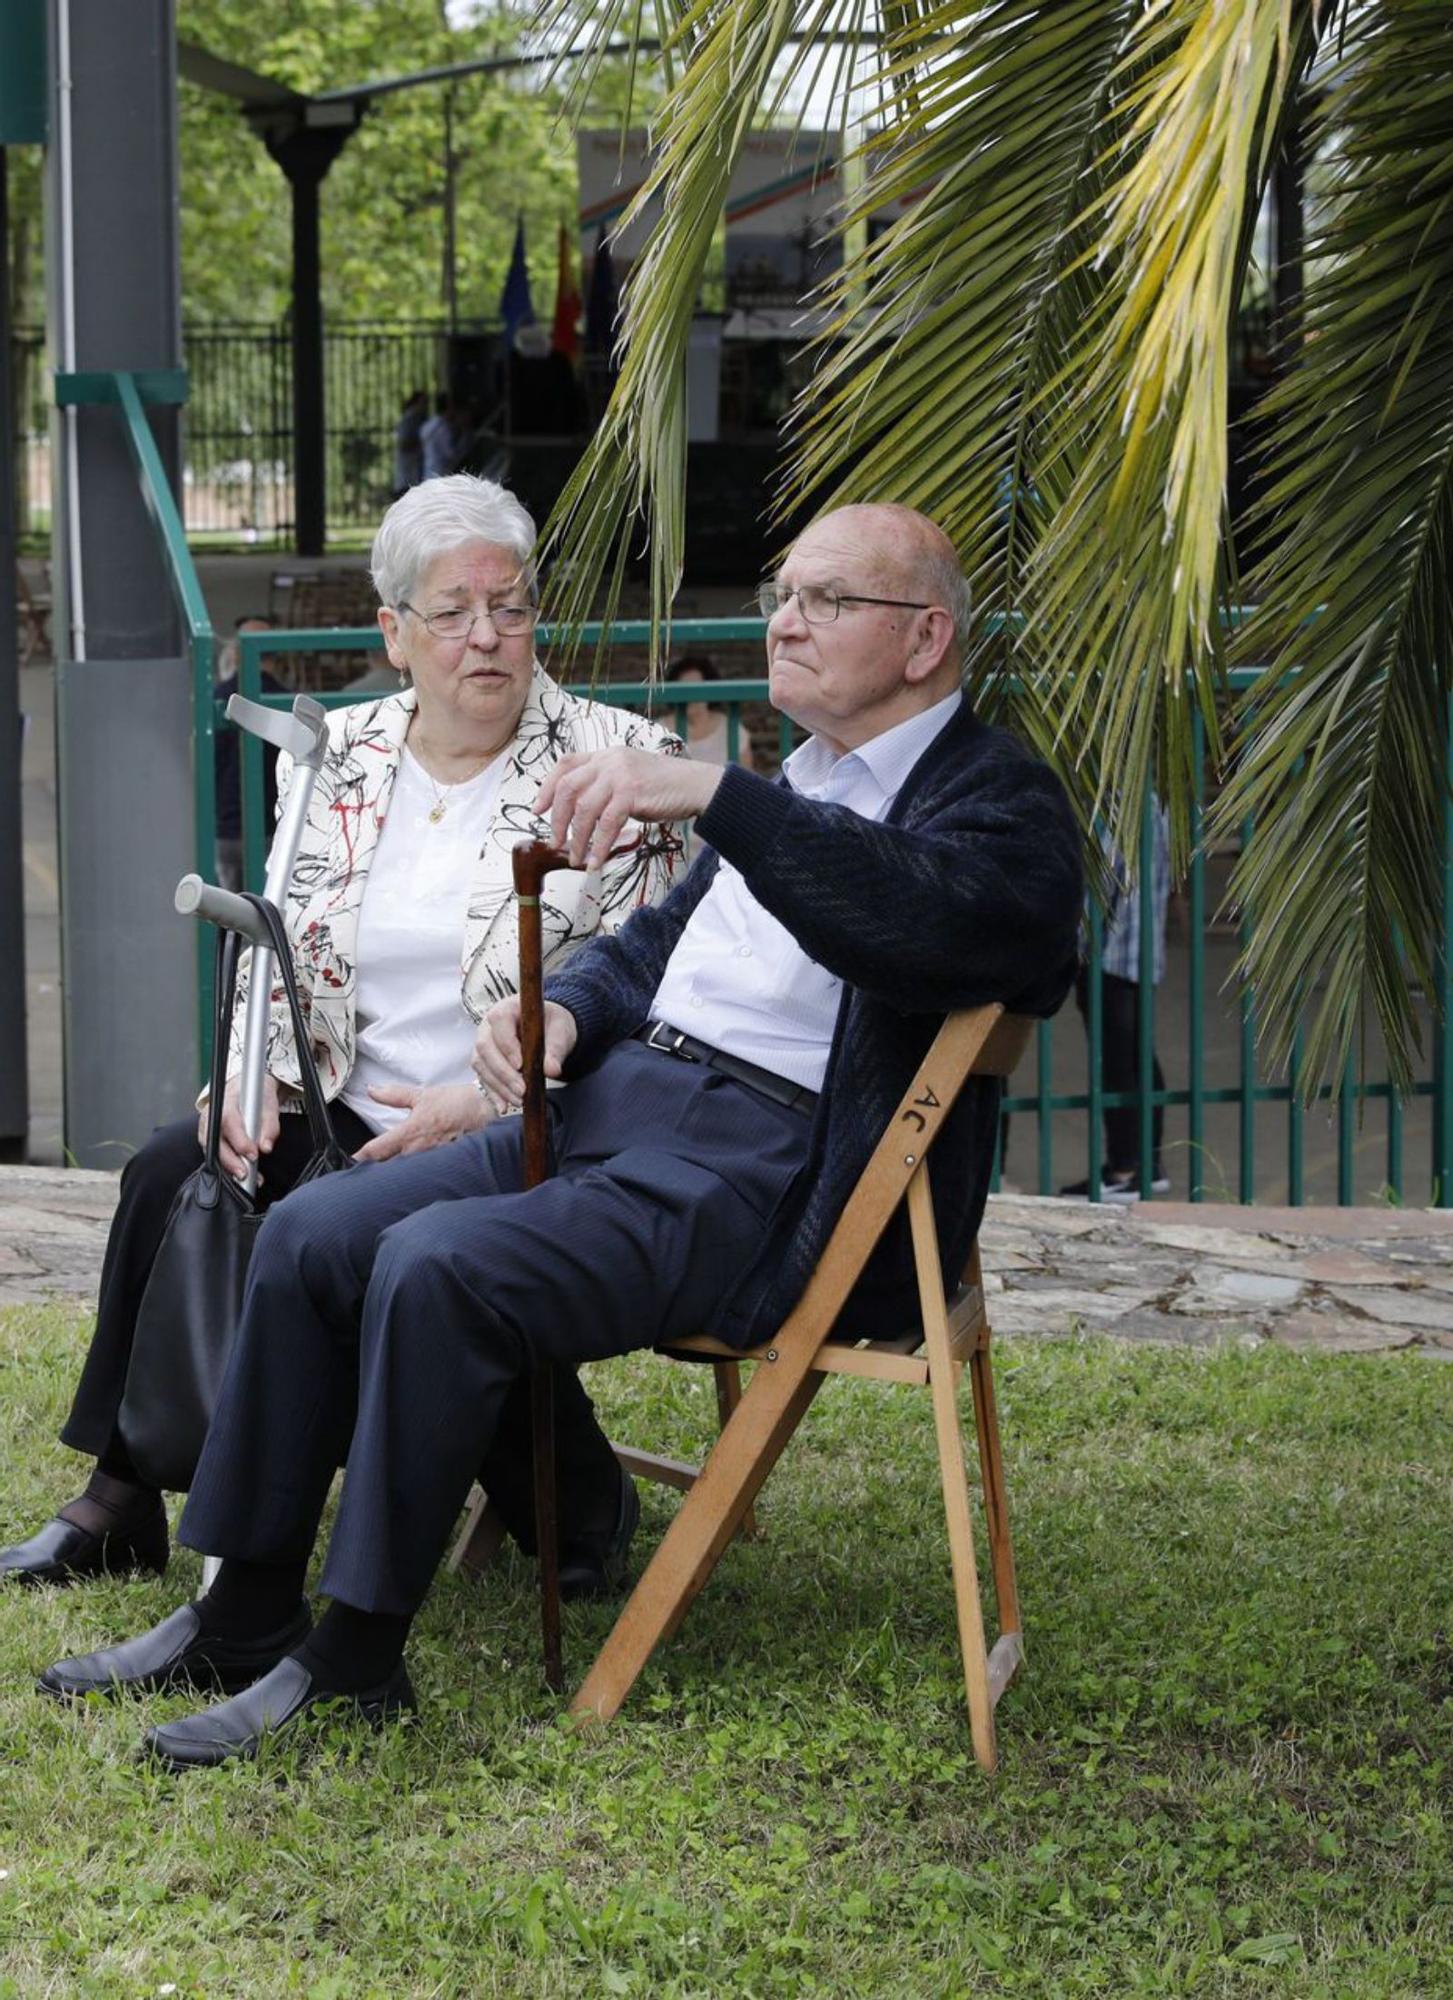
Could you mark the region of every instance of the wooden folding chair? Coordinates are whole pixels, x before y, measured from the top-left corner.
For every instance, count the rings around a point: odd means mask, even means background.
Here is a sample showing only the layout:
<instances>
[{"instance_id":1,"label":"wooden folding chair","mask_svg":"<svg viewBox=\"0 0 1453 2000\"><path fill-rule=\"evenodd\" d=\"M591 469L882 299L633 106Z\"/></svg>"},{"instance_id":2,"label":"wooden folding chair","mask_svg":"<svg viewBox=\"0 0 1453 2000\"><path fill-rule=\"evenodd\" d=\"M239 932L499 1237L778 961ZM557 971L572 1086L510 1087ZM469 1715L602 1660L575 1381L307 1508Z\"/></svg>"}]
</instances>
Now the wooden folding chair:
<instances>
[{"instance_id":1,"label":"wooden folding chair","mask_svg":"<svg viewBox=\"0 0 1453 2000\"><path fill-rule=\"evenodd\" d=\"M957 1289L945 1294L926 1157L968 1076L1008 1076L1026 1047L1034 1023L990 1006L950 1014L925 1056L848 1201L800 1303L773 1339L744 1352L702 1335L658 1350L670 1358L710 1363L716 1371L722 1432L702 1468L621 1446L616 1455L629 1472L686 1490L687 1496L571 1705L572 1715L603 1720L613 1716L657 1645L675 1631L733 1535L752 1532L752 1502L829 1373L928 1388L932 1399L973 1749L986 1772L998 1764L993 1710L1023 1660L1022 1638L978 1249L974 1245ZM918 1327L891 1338L838 1341L828 1333L893 1214L907 1201L922 1315ZM968 1362L1000 1632L991 1650L986 1643L957 1399L959 1379ZM501 1522L477 1489L448 1566L478 1575L492 1560L504 1535ZM739 1365L755 1362L752 1381L742 1390Z\"/></svg>"},{"instance_id":2,"label":"wooden folding chair","mask_svg":"<svg viewBox=\"0 0 1453 2000\"><path fill-rule=\"evenodd\" d=\"M945 1295L930 1189L927 1153L968 1076L1007 1076L1023 1052L1033 1023L992 1006L950 1014L924 1058L850 1197L800 1303L773 1339L743 1354L705 1336L681 1341L662 1352L716 1365L727 1420L701 1471L630 1450L618 1452L630 1472L688 1487L687 1496L571 1705L573 1715L606 1719L615 1713L657 1644L676 1629L730 1540L748 1518L753 1501L827 1375L842 1374L925 1387L931 1392L973 1747L986 1772L997 1765L994 1708L1022 1662L1023 1649L978 1250L975 1244L957 1290ZM899 1338L838 1342L828 1333L890 1219L906 1200L915 1258L922 1323ZM1000 1632L991 1651L986 1644L956 1391L965 1361L969 1367ZM750 1384L739 1390L738 1364L744 1359L756 1363Z\"/></svg>"},{"instance_id":3,"label":"wooden folding chair","mask_svg":"<svg viewBox=\"0 0 1453 2000\"><path fill-rule=\"evenodd\" d=\"M950 1014L863 1172L800 1303L774 1339L744 1354L707 1338L687 1339L661 1351L727 1369L729 1405L740 1361L758 1365L612 1630L569 1709L576 1716L612 1717L654 1649L677 1628L829 1374L853 1374L881 1382L915 1382L932 1392L973 1747L985 1771L996 1767L995 1706L1023 1660L1015 1571L977 1243L956 1292L945 1294L929 1181L929 1150L968 1076L1007 1076L1023 1052L1033 1023L991 1006ZM909 1204L922 1325L894 1340L834 1341L828 1333L900 1202ZM1000 1634L991 1651L986 1643L956 1390L966 1361L970 1367ZM629 1471L681 1485L687 1469L623 1449L619 1458Z\"/></svg>"}]
</instances>

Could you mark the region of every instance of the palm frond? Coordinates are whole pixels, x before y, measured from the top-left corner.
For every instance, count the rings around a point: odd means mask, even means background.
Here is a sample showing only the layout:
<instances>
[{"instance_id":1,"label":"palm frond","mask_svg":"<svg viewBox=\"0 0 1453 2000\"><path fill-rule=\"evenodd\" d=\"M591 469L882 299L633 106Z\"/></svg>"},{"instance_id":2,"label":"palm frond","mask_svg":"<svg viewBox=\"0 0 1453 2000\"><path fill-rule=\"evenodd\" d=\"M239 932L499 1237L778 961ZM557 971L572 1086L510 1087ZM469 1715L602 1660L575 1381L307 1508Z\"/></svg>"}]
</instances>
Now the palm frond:
<instances>
[{"instance_id":1,"label":"palm frond","mask_svg":"<svg viewBox=\"0 0 1453 2000\"><path fill-rule=\"evenodd\" d=\"M1240 657L1263 668L1240 717L1241 762L1215 816L1222 829L1254 816L1257 836L1236 869L1232 890L1252 915L1243 973L1255 982L1275 1053L1284 1052L1304 1003L1309 1006L1303 1061L1307 1086L1338 1075L1370 1013L1380 1022L1398 1082L1406 1084L1418 1028L1413 986L1432 992L1442 930L1449 684L1453 661L1453 14L1436 0L1383 0L1348 16L1342 53L1329 79L1317 137L1332 164L1333 213L1311 253L1301 359L1270 400L1274 427L1259 525L1279 540L1255 579L1265 596L1239 643Z\"/></svg>"},{"instance_id":2,"label":"palm frond","mask_svg":"<svg viewBox=\"0 0 1453 2000\"><path fill-rule=\"evenodd\" d=\"M631 534L643 531L648 541L654 622L653 663L659 655L683 567L686 460L686 350L701 280L742 142L763 116L779 112L796 84L822 60L823 48L850 49L856 37L870 37L871 0L813 0L799 9L786 0L738 0L729 9L698 0L675 23L670 50L680 66L658 114L654 163L625 221L642 213L659 193L662 210L624 288L618 374L605 416L554 511L546 540L559 581L552 609L567 628L589 616L604 588L606 616L616 609Z\"/></svg>"},{"instance_id":3,"label":"palm frond","mask_svg":"<svg viewBox=\"0 0 1453 2000\"><path fill-rule=\"evenodd\" d=\"M955 540L981 612L1011 625L1021 610L1022 569L1053 500L1054 471L1037 462L1039 403L1094 293L1093 277L1079 260L1088 242L1075 226L1089 203L1108 92L1135 0L998 0L975 8L950 0L902 20L884 40L885 123L864 146L865 175L850 221L897 208L897 218L843 268L824 296L833 316L820 341L821 362L794 413L795 450L785 485L790 498L818 492L830 503L889 498L920 507ZM978 678L1023 662L1003 643L979 647ZM1025 673L1014 709L1034 734L1036 679Z\"/></svg>"},{"instance_id":4,"label":"palm frond","mask_svg":"<svg viewBox=\"0 0 1453 2000\"><path fill-rule=\"evenodd\" d=\"M1055 714L1061 758L1071 766L1096 765L1098 798L1127 850L1143 789L1152 775L1170 810L1174 851L1182 861L1190 848L1194 709L1200 707L1213 756L1219 752L1221 678L1218 607L1224 592L1229 327L1241 296L1254 222L1283 116L1310 62L1329 9L1310 0L1166 0L1143 13L1122 58L1103 167L1106 185L1089 217L1102 289L1087 324L1069 348L1046 400L1047 458L1062 457L1066 493L1034 555L1029 587L1046 704Z\"/></svg>"}]
</instances>

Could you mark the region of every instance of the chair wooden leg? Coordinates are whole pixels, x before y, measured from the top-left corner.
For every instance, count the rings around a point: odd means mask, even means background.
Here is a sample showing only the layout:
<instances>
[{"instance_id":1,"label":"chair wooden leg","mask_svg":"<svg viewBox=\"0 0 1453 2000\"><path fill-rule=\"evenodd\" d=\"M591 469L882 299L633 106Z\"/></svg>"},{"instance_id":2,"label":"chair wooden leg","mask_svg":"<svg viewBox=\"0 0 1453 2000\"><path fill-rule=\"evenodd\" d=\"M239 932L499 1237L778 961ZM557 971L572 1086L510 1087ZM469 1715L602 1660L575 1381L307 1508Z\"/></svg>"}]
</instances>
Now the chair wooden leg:
<instances>
[{"instance_id":1,"label":"chair wooden leg","mask_svg":"<svg viewBox=\"0 0 1453 2000\"><path fill-rule=\"evenodd\" d=\"M825 1378L809 1372L815 1337L796 1359L783 1348L777 1361L759 1365L720 1439L663 1538L570 1706L572 1715L607 1720L614 1715L657 1645L678 1628Z\"/></svg>"},{"instance_id":2,"label":"chair wooden leg","mask_svg":"<svg viewBox=\"0 0 1453 2000\"><path fill-rule=\"evenodd\" d=\"M713 1369L718 1409L719 1429L724 1431L742 1396L741 1372L740 1364L734 1361L722 1361L714 1364ZM759 1538L760 1532L753 1506L748 1507L742 1517L738 1532L741 1539L754 1540Z\"/></svg>"},{"instance_id":3,"label":"chair wooden leg","mask_svg":"<svg viewBox=\"0 0 1453 2000\"><path fill-rule=\"evenodd\" d=\"M480 1575L494 1560L505 1538L506 1530L503 1520L490 1504L484 1490L476 1485L472 1491L464 1522L447 1562L449 1573L461 1571L472 1578Z\"/></svg>"},{"instance_id":4,"label":"chair wooden leg","mask_svg":"<svg viewBox=\"0 0 1453 2000\"><path fill-rule=\"evenodd\" d=\"M908 1199L924 1329L972 1742L976 1758L986 1773L995 1770L998 1761L994 1717L994 1702L974 1546L970 1503L956 1393L958 1371L952 1353L930 1189L925 1164L909 1184Z\"/></svg>"},{"instance_id":5,"label":"chair wooden leg","mask_svg":"<svg viewBox=\"0 0 1453 2000\"><path fill-rule=\"evenodd\" d=\"M1000 1633L1022 1633L999 1430L991 1357L986 1341L969 1359L983 1491L997 1601Z\"/></svg>"}]
</instances>

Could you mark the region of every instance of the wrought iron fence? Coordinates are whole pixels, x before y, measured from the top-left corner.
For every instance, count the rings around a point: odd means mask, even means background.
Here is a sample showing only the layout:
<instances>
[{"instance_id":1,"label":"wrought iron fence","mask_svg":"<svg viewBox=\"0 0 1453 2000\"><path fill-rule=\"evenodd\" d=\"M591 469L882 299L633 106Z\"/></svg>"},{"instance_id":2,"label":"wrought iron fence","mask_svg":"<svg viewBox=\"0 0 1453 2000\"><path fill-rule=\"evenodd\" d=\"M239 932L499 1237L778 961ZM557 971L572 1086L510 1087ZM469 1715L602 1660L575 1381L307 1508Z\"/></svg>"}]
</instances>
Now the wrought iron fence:
<instances>
[{"instance_id":1,"label":"wrought iron fence","mask_svg":"<svg viewBox=\"0 0 1453 2000\"><path fill-rule=\"evenodd\" d=\"M995 1175L1028 1192L1051 1193L1075 1179L1100 1192L1104 1113L1122 1108L1135 1118L1145 1194L1150 1192L1157 1113L1165 1122L1163 1157L1173 1194L1198 1202L1426 1203L1453 1208L1453 959L1444 952L1436 991L1421 997L1426 1062L1406 1099L1394 1094L1375 1032L1334 1102L1326 1089L1311 1107L1301 1101L1296 1053L1289 1071L1270 1072L1257 1046L1255 994L1234 978L1243 916L1225 905L1233 852L1198 844L1159 985L1149 978L1153 920L1150 822L1142 831L1139 883L1142 991L1150 996L1136 1021L1133 1085L1113 1090L1107 1080L1102 926L1097 912L1088 913L1081 1013L1071 1004L1034 1036L1034 1056L1012 1080L1005 1101L1007 1148ZM672 635L684 645L707 645L728 678L710 684L709 700L728 710L730 755L750 721L759 767L770 771L795 741L791 723L777 715L762 729L767 684L758 679L762 626L756 619L679 621ZM261 658L330 648L366 650L381 643L376 628L351 632L285 632L243 636L240 677L244 692L257 689ZM632 681L597 685L596 698L670 717L704 695L701 687ZM261 747L248 738L244 750L244 814L251 881L261 886L264 843ZM650 637L647 625L622 622L611 636L623 648L637 648ZM1453 794L1443 836L1446 878L1453 884ZM1204 745L1197 732L1197 828L1206 788ZM226 724L218 711L198 719L203 732ZM344 693L321 696L328 707L366 697ZM541 652L549 647L549 628L540 627ZM1241 828L1242 844L1256 837L1250 825ZM209 873L209 858L199 850L198 868Z\"/></svg>"},{"instance_id":2,"label":"wrought iron fence","mask_svg":"<svg viewBox=\"0 0 1453 2000\"><path fill-rule=\"evenodd\" d=\"M282 323L190 324L184 331L184 357L191 381L183 426L184 479L183 516L188 535L280 547L290 542L293 522L292 423L292 362L290 333ZM448 384L462 346L488 337L482 321L448 329L441 321L347 322L326 327L324 334L327 522L330 534L371 530L394 490L394 432L404 400L418 388L432 396ZM50 522L48 419L51 396L42 330L22 327L12 334L18 516L21 534L44 535Z\"/></svg>"}]
</instances>

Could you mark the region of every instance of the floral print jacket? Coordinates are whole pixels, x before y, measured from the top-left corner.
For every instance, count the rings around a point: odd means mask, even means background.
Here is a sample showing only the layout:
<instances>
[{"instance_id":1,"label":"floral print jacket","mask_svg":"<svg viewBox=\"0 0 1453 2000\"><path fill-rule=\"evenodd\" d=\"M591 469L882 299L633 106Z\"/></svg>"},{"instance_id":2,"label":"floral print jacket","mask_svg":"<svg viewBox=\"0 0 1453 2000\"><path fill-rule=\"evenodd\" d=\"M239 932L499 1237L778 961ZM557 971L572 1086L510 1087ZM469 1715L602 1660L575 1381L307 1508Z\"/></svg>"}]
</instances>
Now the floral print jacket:
<instances>
[{"instance_id":1,"label":"floral print jacket","mask_svg":"<svg viewBox=\"0 0 1453 2000\"><path fill-rule=\"evenodd\" d=\"M329 714L330 749L316 779L284 914L293 949L302 1005L326 1099L338 1096L355 1057L356 946L360 906L417 698L411 689ZM531 805L548 770L565 754L621 745L680 755L683 746L669 731L627 711L571 696L537 664L497 797L492 827L477 862L461 947L461 1003L476 1021L498 999L517 990L518 928L511 869L511 849L522 836L548 836L549 826L532 814ZM668 890L682 847L676 828L632 825L639 844L598 870L549 874L542 889L542 928L546 971L596 932L614 932L638 906L658 901ZM300 1082L294 1035L280 983L273 992L267 1066L281 1085L297 1090ZM240 1069L247 969L244 962L234 1020L228 1071ZM278 813L281 818L292 782L292 761L284 754L278 764Z\"/></svg>"}]
</instances>

